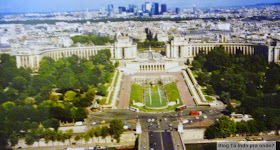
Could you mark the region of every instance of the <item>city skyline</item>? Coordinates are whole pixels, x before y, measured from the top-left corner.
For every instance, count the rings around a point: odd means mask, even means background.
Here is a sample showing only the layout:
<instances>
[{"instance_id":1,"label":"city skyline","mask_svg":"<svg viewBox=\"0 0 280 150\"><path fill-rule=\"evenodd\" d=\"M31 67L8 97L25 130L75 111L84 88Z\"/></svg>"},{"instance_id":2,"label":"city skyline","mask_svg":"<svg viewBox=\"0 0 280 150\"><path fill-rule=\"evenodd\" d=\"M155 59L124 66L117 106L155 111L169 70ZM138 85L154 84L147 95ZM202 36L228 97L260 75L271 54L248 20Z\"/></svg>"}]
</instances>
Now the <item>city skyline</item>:
<instances>
[{"instance_id":1,"label":"city skyline","mask_svg":"<svg viewBox=\"0 0 280 150\"><path fill-rule=\"evenodd\" d=\"M58 1L53 0L45 1L40 1L40 2L33 0L20 0L22 1L14 0L7 1L3 0L0 0L0 13L21 13L44 12L49 12L72 11L82 11L87 9L92 10L97 10L102 8L106 9L108 4L112 4L116 6L123 6L127 7L130 4L134 4L140 8L143 3L148 2L153 3L151 2L156 2L162 4L167 4L169 9L173 9L177 7L184 9L185 8L190 8L194 5L201 8L212 7L231 7L238 6L251 5L263 3L277 3L277 0L249 0L245 2L241 0L234 1L224 0L214 0L212 1L198 0L194 2L190 0L175 0L171 2L166 0L158 1L160 0L131 0L133 1L125 0L122 1L118 0L114 1L110 0L99 1L93 0L94 1L84 0L80 1L74 0L67 0L69 1L64 0Z\"/></svg>"}]
</instances>

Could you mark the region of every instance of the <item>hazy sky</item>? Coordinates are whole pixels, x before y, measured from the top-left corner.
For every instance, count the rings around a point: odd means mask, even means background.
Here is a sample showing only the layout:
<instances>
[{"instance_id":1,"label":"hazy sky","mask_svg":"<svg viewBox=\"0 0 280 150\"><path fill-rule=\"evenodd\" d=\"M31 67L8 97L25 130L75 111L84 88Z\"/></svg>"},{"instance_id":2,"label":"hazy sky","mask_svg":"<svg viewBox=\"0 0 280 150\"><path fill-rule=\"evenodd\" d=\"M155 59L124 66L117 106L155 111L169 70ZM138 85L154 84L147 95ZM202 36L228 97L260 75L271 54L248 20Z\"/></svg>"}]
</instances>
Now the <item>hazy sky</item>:
<instances>
[{"instance_id":1,"label":"hazy sky","mask_svg":"<svg viewBox=\"0 0 280 150\"><path fill-rule=\"evenodd\" d=\"M252 4L263 3L270 3L279 2L279 0L152 0L154 1L146 0L0 0L0 12L38 12L69 11L91 9L96 9L105 8L109 4L114 4L115 7L120 6L126 6L129 4L135 4L139 6L145 2L153 2L166 3L169 8L173 8L177 7L184 8L189 8L193 6L193 5L197 5L197 7L215 7L232 6L236 6Z\"/></svg>"}]
</instances>

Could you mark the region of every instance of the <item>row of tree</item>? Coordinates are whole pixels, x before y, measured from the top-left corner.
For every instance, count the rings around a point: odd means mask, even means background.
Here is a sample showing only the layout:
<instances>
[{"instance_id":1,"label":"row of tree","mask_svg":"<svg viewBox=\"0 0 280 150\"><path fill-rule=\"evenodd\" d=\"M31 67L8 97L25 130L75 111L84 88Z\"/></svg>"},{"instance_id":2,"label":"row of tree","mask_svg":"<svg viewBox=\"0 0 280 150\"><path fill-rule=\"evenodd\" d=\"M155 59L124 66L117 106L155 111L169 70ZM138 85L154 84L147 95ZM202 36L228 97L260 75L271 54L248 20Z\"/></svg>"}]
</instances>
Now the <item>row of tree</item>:
<instances>
[{"instance_id":1,"label":"row of tree","mask_svg":"<svg viewBox=\"0 0 280 150\"><path fill-rule=\"evenodd\" d=\"M91 43L95 45L105 45L107 43L114 43L115 41L116 40L111 40L110 37L100 36L75 36L71 38L74 42L75 43L89 44Z\"/></svg>"},{"instance_id":2,"label":"row of tree","mask_svg":"<svg viewBox=\"0 0 280 150\"><path fill-rule=\"evenodd\" d=\"M90 60L81 59L76 56L74 56L67 58L62 58L56 61L48 57L43 58L40 63L40 68L38 72L34 73L29 69L21 68L17 68L15 59L16 58L6 54L2 54L0 57L0 100L0 145L6 145L9 139L13 138L15 134L20 134L23 130L26 135L29 131L29 129L37 129L41 123L46 128L52 127L56 130L58 129L60 122L69 122L82 120L87 117L88 110L85 108L90 106L95 96L95 94L106 95L106 89L105 84L110 81L115 68L115 66L110 60L110 50L102 50L96 55L91 57ZM56 92L53 91L57 88Z\"/></svg>"},{"instance_id":3,"label":"row of tree","mask_svg":"<svg viewBox=\"0 0 280 150\"><path fill-rule=\"evenodd\" d=\"M74 134L73 129L65 130L67 131L63 132L60 130L53 130L49 128L40 127L36 127L29 130L30 131L23 134L20 134L15 132L11 135L10 140L11 145L13 146L17 145L20 138L24 138L27 145L32 145L36 142L37 142L39 147L40 145L39 141L44 138L44 142L47 144L51 141L54 146L54 142L61 142L65 143L66 139L67 141L68 139L70 144ZM77 134L74 138L75 141L85 140L83 141L88 142L91 138L94 143L93 138L96 137L99 139L100 136L103 139L110 135L113 139L117 140L117 142L120 142L120 137L121 135L124 131L123 127L124 123L123 124L122 120L116 119L112 119L109 126L105 126L93 128L84 133Z\"/></svg>"},{"instance_id":4,"label":"row of tree","mask_svg":"<svg viewBox=\"0 0 280 150\"><path fill-rule=\"evenodd\" d=\"M218 118L218 120L212 125L207 128L205 132L205 137L208 139L220 138L224 138L228 137L232 135L238 134L243 135L252 135L257 134L257 133L262 131L262 129L259 125L257 121L253 120L247 121L249 122L243 121L239 122L235 122L229 118L225 116Z\"/></svg>"},{"instance_id":5,"label":"row of tree","mask_svg":"<svg viewBox=\"0 0 280 150\"><path fill-rule=\"evenodd\" d=\"M165 47L165 43L163 42L159 42L158 39L157 34L153 35L153 34L149 28L145 28L146 36L146 40L143 42L138 42L137 44L137 48L141 49L142 48L150 48L148 47L157 48L161 48Z\"/></svg>"},{"instance_id":6,"label":"row of tree","mask_svg":"<svg viewBox=\"0 0 280 150\"><path fill-rule=\"evenodd\" d=\"M230 55L222 46L215 48L207 54L203 53L202 51L197 55L192 63L192 68L197 74L197 79L199 84L207 87L206 93L210 95L217 94L222 101L228 105L227 108L230 112L234 112L251 114L260 127L258 131L280 130L280 112L278 108L280 107L280 66L274 63L268 63L265 57L254 55L243 55L242 51L238 50L236 55ZM230 102L233 99L241 102L241 106L234 108Z\"/></svg>"}]
</instances>

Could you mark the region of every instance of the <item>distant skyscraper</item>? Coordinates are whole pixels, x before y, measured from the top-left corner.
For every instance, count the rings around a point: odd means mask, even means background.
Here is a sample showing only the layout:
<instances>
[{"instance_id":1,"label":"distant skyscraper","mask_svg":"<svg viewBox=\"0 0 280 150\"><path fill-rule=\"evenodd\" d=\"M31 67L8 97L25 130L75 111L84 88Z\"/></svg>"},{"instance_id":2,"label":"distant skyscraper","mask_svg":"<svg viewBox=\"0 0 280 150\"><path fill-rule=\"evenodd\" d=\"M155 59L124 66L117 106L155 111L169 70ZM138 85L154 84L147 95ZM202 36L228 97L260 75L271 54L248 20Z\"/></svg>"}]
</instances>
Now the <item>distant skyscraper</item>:
<instances>
[{"instance_id":1,"label":"distant skyscraper","mask_svg":"<svg viewBox=\"0 0 280 150\"><path fill-rule=\"evenodd\" d=\"M142 11L145 12L146 12L146 5L144 4L142 4Z\"/></svg>"},{"instance_id":2,"label":"distant skyscraper","mask_svg":"<svg viewBox=\"0 0 280 150\"><path fill-rule=\"evenodd\" d=\"M137 13L138 9L138 6L134 6L133 11L135 13Z\"/></svg>"},{"instance_id":3,"label":"distant skyscraper","mask_svg":"<svg viewBox=\"0 0 280 150\"><path fill-rule=\"evenodd\" d=\"M146 12L151 12L151 4L149 2L145 2L145 6Z\"/></svg>"},{"instance_id":4,"label":"distant skyscraper","mask_svg":"<svg viewBox=\"0 0 280 150\"><path fill-rule=\"evenodd\" d=\"M134 12L134 5L133 4L129 4L128 12Z\"/></svg>"},{"instance_id":5,"label":"distant skyscraper","mask_svg":"<svg viewBox=\"0 0 280 150\"><path fill-rule=\"evenodd\" d=\"M181 12L180 8L176 8L175 10L176 14L180 14L180 10Z\"/></svg>"},{"instance_id":6,"label":"distant skyscraper","mask_svg":"<svg viewBox=\"0 0 280 150\"><path fill-rule=\"evenodd\" d=\"M113 4L109 4L111 5L108 5L108 15L110 16L113 11L113 7L114 9Z\"/></svg>"},{"instance_id":7,"label":"distant skyscraper","mask_svg":"<svg viewBox=\"0 0 280 150\"><path fill-rule=\"evenodd\" d=\"M152 8L152 15L159 15L159 3L153 3Z\"/></svg>"},{"instance_id":8,"label":"distant skyscraper","mask_svg":"<svg viewBox=\"0 0 280 150\"><path fill-rule=\"evenodd\" d=\"M161 14L164 14L162 13L167 12L167 5L165 4L161 4Z\"/></svg>"},{"instance_id":9,"label":"distant skyscraper","mask_svg":"<svg viewBox=\"0 0 280 150\"><path fill-rule=\"evenodd\" d=\"M197 9L196 5L193 5L193 13L196 13L197 11Z\"/></svg>"},{"instance_id":10,"label":"distant skyscraper","mask_svg":"<svg viewBox=\"0 0 280 150\"><path fill-rule=\"evenodd\" d=\"M126 7L120 6L119 9L119 13L126 12Z\"/></svg>"}]
</instances>

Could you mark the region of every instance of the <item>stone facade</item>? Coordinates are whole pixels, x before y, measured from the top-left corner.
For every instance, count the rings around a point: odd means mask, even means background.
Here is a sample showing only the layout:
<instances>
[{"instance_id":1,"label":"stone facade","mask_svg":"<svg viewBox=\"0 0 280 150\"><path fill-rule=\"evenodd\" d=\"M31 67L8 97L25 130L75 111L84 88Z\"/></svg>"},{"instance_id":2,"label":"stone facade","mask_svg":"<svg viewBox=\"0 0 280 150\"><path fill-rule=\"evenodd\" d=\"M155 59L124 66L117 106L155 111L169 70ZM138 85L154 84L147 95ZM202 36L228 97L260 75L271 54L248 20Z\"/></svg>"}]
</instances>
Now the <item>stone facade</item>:
<instances>
[{"instance_id":1,"label":"stone facade","mask_svg":"<svg viewBox=\"0 0 280 150\"><path fill-rule=\"evenodd\" d=\"M98 51L106 49L110 50L111 54L111 59L117 59L115 60L126 59L132 59L136 58L137 54L137 45L133 44L132 40L127 37L120 37L117 42L116 42L112 45L98 46L80 47L62 48L45 50L35 51L21 51L16 54L17 67L22 67L26 68L28 67L34 70L40 69L39 68L39 63L43 57L50 57L54 59L55 60L57 60L64 57L69 57L73 55L77 55L80 58L85 58L89 60L90 56L97 55Z\"/></svg>"},{"instance_id":2,"label":"stone facade","mask_svg":"<svg viewBox=\"0 0 280 150\"><path fill-rule=\"evenodd\" d=\"M270 62L280 63L279 56L280 46L280 42L272 42L268 44L263 44L245 43L228 43L224 42L218 43L194 43L190 42L186 39L183 37L174 37L174 38L168 45L167 43L166 54L167 58L175 59L180 58L188 58L193 59L200 51L204 51L206 54L213 49L215 48L213 47L223 46L228 53L234 55L239 51L246 55L262 55Z\"/></svg>"}]
</instances>

